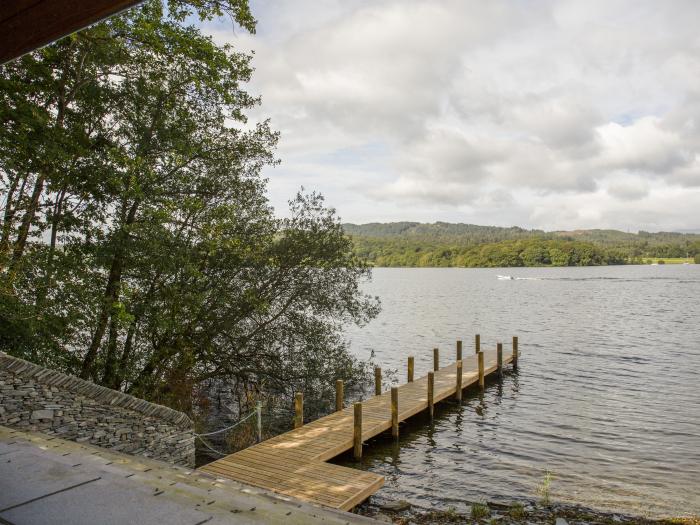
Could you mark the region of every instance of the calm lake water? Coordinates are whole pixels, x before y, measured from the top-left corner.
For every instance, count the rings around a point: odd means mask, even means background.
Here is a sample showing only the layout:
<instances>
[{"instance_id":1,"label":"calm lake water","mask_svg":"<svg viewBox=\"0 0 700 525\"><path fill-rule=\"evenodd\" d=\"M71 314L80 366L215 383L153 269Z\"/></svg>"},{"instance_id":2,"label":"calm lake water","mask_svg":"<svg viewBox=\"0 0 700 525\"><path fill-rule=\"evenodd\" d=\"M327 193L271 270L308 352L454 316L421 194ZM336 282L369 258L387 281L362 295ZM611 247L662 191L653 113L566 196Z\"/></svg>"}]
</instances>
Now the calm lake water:
<instances>
[{"instance_id":1,"label":"calm lake water","mask_svg":"<svg viewBox=\"0 0 700 525\"><path fill-rule=\"evenodd\" d=\"M463 338L466 352L473 351L473 334L480 333L483 346L493 347L500 339L508 353L512 334L519 336L521 355L519 371L488 383L484 395L470 389L462 405L441 404L432 425L420 417L403 426L397 447L389 437L376 438L366 450L362 468L385 475L386 483L372 501L405 499L422 508L463 509L469 501L506 501L537 498L536 490L548 469L552 473L551 496L556 501L585 504L603 509L655 515L700 514L700 265L580 268L472 269L376 269L366 291L381 297L384 311L369 326L349 331L354 353L365 358L374 350L378 364L398 370L398 378L404 383L406 356L415 355L417 376L424 375L432 367L432 347L440 346L442 363L454 361L455 340ZM498 275L512 275L515 280L498 280Z\"/></svg>"}]
</instances>

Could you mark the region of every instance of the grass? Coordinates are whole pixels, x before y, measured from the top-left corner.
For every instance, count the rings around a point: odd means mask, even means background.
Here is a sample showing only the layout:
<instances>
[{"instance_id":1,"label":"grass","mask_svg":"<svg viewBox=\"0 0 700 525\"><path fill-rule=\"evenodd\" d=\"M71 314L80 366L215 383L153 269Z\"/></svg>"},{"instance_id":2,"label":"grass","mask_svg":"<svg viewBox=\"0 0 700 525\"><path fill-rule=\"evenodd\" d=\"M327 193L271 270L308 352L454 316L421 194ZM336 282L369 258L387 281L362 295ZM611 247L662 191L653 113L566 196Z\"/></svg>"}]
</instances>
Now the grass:
<instances>
[{"instance_id":1,"label":"grass","mask_svg":"<svg viewBox=\"0 0 700 525\"><path fill-rule=\"evenodd\" d=\"M514 519L519 520L524 519L526 515L525 510L523 505L519 503L515 503L511 505L508 511L508 516Z\"/></svg>"},{"instance_id":2,"label":"grass","mask_svg":"<svg viewBox=\"0 0 700 525\"><path fill-rule=\"evenodd\" d=\"M552 473L548 470L546 470L542 483L537 487L537 492L540 497L540 503L544 506L549 506L550 502L550 490L551 482L553 478Z\"/></svg>"},{"instance_id":3,"label":"grass","mask_svg":"<svg viewBox=\"0 0 700 525\"><path fill-rule=\"evenodd\" d=\"M485 504L481 503L473 503L471 506L471 519L477 520L485 518L490 516L490 511L489 507Z\"/></svg>"}]
</instances>

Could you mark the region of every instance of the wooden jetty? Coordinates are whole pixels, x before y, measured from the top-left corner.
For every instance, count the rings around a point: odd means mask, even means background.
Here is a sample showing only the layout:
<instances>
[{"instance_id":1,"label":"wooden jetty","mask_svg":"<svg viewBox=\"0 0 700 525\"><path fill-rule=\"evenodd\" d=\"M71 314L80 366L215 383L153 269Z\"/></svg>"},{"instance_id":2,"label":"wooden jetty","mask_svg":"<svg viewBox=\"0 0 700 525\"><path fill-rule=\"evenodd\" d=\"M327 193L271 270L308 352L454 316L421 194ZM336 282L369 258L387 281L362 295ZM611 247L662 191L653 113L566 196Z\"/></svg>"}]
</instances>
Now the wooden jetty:
<instances>
[{"instance_id":1,"label":"wooden jetty","mask_svg":"<svg viewBox=\"0 0 700 525\"><path fill-rule=\"evenodd\" d=\"M200 470L215 476L230 479L324 506L349 511L383 486L383 476L368 472L328 463L330 459L352 449L356 458L362 457L362 442L388 430L398 438L398 423L426 410L433 414L433 405L448 398L461 399L462 389L477 383L483 388L485 375L501 373L503 365L511 362L517 367L518 346L517 337L513 337L513 352L503 355L500 343L495 350L481 350L478 335L475 341L475 353L463 357L461 341L457 345L457 362L440 368L438 351L434 352L434 372L413 381L413 358L409 358L408 382L348 408L342 408L342 382L337 382L336 412L307 424L303 424L303 403L299 396L295 399L296 414L295 429L203 466ZM381 392L381 371L375 373L377 392Z\"/></svg>"}]
</instances>

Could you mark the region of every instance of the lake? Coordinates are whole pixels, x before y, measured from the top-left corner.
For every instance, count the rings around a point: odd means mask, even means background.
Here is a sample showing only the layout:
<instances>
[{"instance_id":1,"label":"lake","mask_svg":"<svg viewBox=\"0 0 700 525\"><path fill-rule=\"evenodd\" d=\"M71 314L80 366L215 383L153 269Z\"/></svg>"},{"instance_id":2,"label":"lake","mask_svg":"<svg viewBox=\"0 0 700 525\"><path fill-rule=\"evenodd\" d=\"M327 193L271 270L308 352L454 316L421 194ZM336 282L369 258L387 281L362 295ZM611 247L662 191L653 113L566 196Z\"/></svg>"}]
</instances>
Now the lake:
<instances>
[{"instance_id":1,"label":"lake","mask_svg":"<svg viewBox=\"0 0 700 525\"><path fill-rule=\"evenodd\" d=\"M700 265L568 268L450 269L375 269L366 291L382 299L383 311L370 325L349 330L353 353L366 359L373 350L378 365L397 369L400 382L405 382L406 356L415 355L417 378L432 368L432 347L440 347L442 364L454 361L456 339L463 339L465 355L474 351L474 333L481 333L482 346L492 348L500 340L508 353L512 334L519 336L521 354L519 370L489 382L483 395L470 388L462 404L440 404L432 427L424 416L402 425L398 447L389 436L374 440L365 451L362 467L385 476L385 486L372 498L376 503L404 498L418 507L463 510L468 502L534 499L547 470L552 473L551 496L554 501L577 503L608 510L651 515L700 514ZM513 280L498 279L498 275L511 275Z\"/></svg>"}]
</instances>

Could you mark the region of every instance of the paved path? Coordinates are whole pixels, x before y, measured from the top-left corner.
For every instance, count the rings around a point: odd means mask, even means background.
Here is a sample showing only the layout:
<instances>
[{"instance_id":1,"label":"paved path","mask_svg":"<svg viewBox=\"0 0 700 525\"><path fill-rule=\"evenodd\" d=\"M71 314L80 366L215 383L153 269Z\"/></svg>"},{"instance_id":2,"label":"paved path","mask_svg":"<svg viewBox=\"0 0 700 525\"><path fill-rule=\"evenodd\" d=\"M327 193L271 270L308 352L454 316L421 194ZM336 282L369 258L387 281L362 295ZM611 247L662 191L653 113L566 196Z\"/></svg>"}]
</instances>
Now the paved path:
<instances>
[{"instance_id":1,"label":"paved path","mask_svg":"<svg viewBox=\"0 0 700 525\"><path fill-rule=\"evenodd\" d=\"M319 507L229 480L219 480L201 471L184 469L146 458L130 456L41 434L16 431L0 426L0 523L15 525L100 525L104 524L175 525L232 524L368 524L377 522L361 516Z\"/></svg>"}]
</instances>

